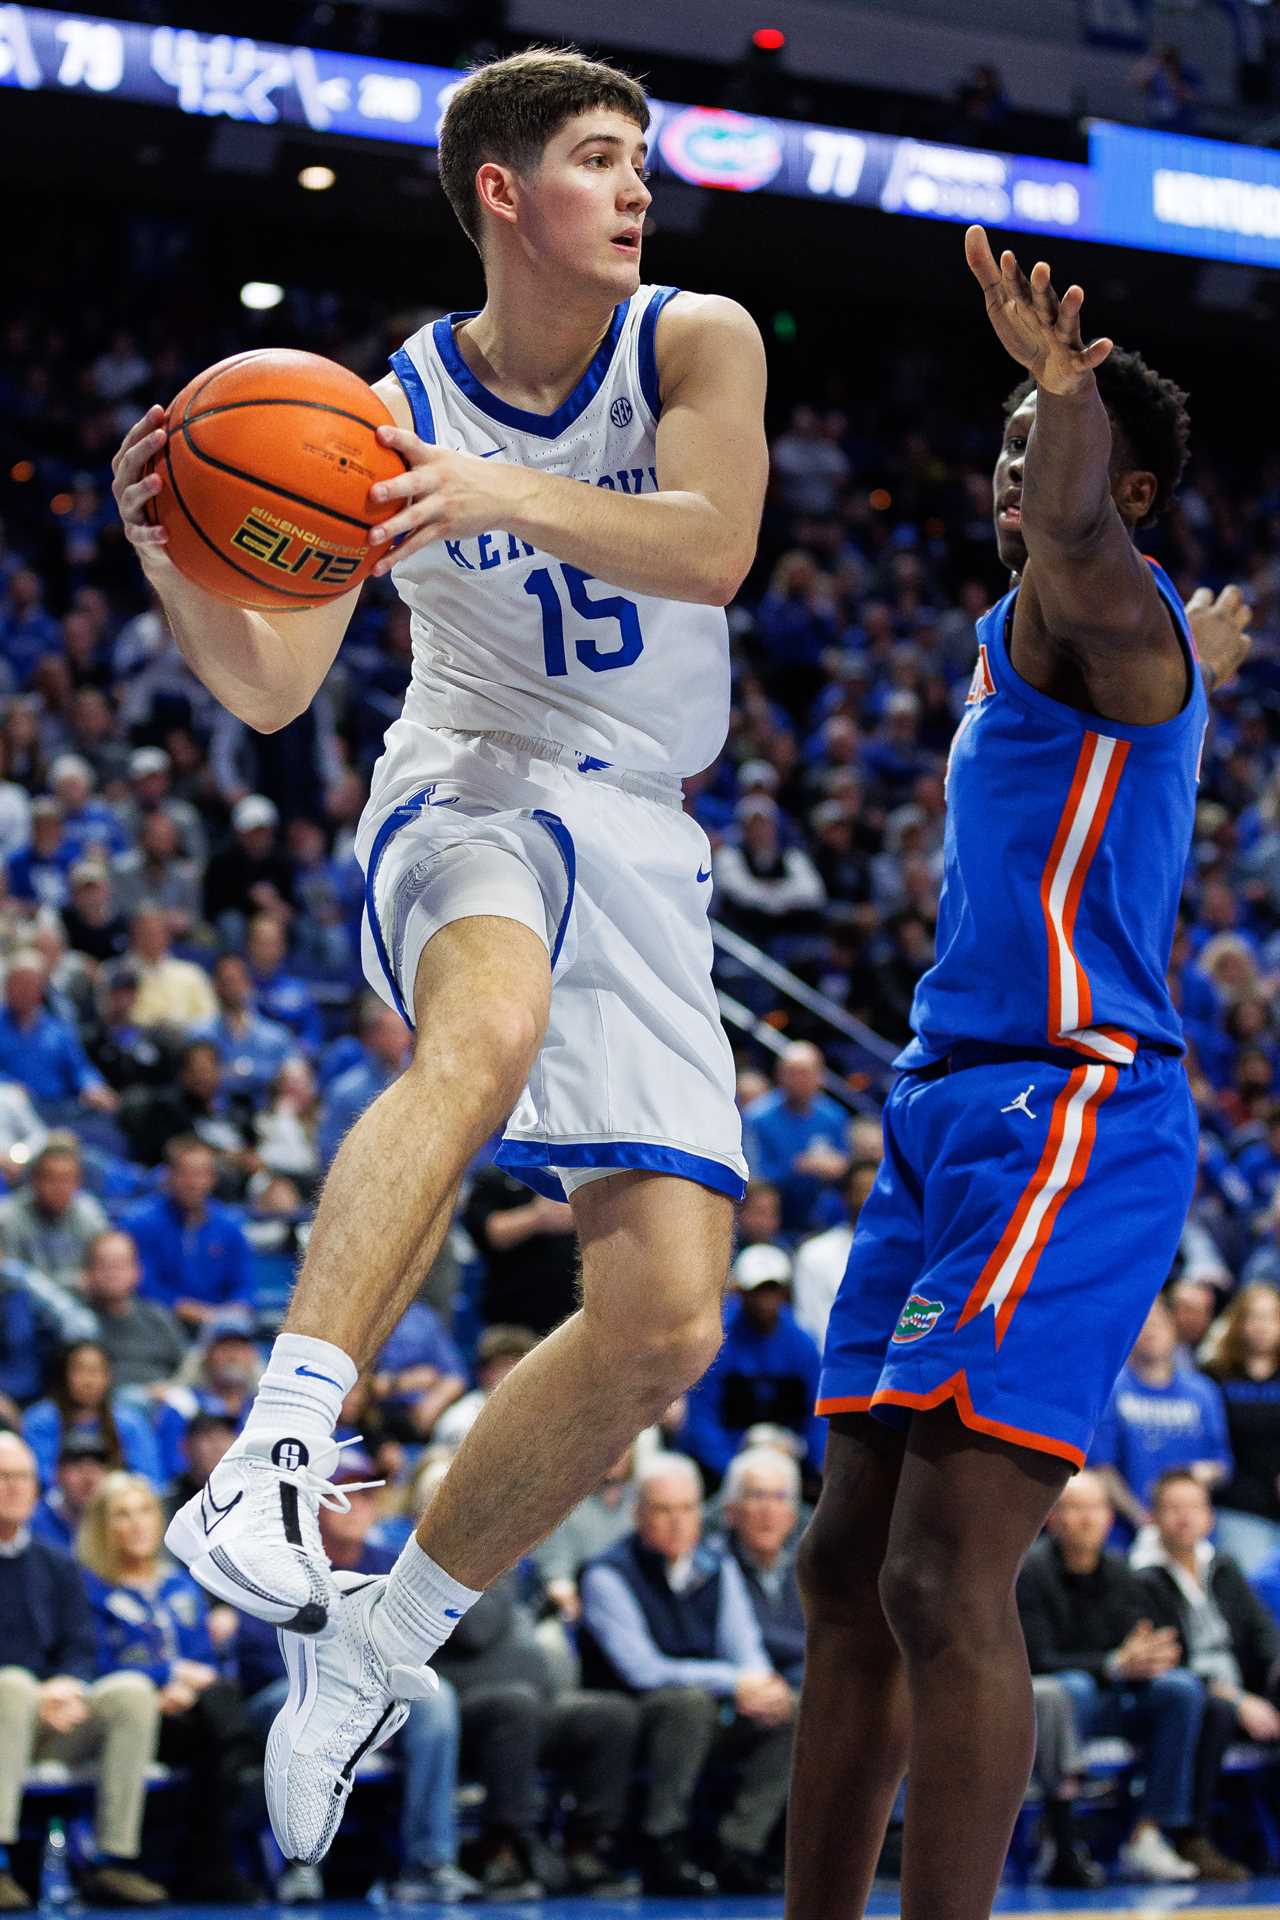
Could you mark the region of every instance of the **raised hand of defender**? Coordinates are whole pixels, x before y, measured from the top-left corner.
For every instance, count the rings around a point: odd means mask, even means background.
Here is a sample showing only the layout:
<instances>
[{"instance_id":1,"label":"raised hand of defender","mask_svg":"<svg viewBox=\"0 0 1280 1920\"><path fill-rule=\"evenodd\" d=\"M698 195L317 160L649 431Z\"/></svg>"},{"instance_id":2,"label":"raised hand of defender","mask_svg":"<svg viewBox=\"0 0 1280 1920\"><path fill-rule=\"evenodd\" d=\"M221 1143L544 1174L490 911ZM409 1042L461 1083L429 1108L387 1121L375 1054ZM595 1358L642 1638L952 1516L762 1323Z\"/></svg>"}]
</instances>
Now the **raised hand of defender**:
<instances>
[{"instance_id":1,"label":"raised hand of defender","mask_svg":"<svg viewBox=\"0 0 1280 1920\"><path fill-rule=\"evenodd\" d=\"M974 225L965 232L965 251L969 266L984 291L989 319L998 338L1012 357L1030 373L1040 387L1054 394L1067 395L1081 389L1112 350L1113 342L1105 336L1084 345L1080 323L1084 291L1073 283L1059 299L1052 285L1048 263L1039 261L1027 280L1014 254L1006 249L997 265L984 228Z\"/></svg>"},{"instance_id":2,"label":"raised hand of defender","mask_svg":"<svg viewBox=\"0 0 1280 1920\"><path fill-rule=\"evenodd\" d=\"M1211 692L1232 678L1252 647L1252 637L1249 631L1252 610L1239 587L1233 584L1224 587L1215 599L1211 589L1201 586L1192 595L1185 608L1202 665L1211 679Z\"/></svg>"}]
</instances>

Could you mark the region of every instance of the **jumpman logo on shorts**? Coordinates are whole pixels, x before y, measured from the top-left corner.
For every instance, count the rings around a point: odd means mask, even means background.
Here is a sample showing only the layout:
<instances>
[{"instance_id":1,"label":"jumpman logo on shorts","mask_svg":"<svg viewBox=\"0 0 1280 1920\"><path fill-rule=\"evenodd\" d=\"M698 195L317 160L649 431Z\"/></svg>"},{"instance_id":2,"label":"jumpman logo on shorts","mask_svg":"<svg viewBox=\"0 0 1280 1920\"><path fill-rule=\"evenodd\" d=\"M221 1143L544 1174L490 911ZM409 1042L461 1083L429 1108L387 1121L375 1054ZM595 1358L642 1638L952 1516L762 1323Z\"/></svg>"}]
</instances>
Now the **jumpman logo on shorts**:
<instances>
[{"instance_id":1,"label":"jumpman logo on shorts","mask_svg":"<svg viewBox=\"0 0 1280 1920\"><path fill-rule=\"evenodd\" d=\"M1028 1104L1029 1096L1034 1090L1034 1082L1026 1090L1018 1094L1010 1104L1000 1109L1001 1113L1019 1112L1034 1120L1037 1117Z\"/></svg>"}]
</instances>

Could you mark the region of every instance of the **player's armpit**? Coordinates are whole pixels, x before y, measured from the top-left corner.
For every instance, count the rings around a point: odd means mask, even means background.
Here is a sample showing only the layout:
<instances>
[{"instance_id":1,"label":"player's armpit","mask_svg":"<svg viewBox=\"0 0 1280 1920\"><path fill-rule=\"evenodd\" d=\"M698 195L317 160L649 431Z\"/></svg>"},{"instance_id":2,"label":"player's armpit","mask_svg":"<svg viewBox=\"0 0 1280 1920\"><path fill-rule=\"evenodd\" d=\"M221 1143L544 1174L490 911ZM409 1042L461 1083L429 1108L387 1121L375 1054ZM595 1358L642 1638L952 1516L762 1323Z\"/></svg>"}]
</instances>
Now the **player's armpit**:
<instances>
[{"instance_id":1,"label":"player's armpit","mask_svg":"<svg viewBox=\"0 0 1280 1920\"><path fill-rule=\"evenodd\" d=\"M758 328L744 308L724 296L681 293L658 318L655 343L662 407L655 438L659 490L700 496L713 512L706 533L723 563L726 601L738 590L754 559L768 476L768 451L763 419L766 379L765 353Z\"/></svg>"}]
</instances>

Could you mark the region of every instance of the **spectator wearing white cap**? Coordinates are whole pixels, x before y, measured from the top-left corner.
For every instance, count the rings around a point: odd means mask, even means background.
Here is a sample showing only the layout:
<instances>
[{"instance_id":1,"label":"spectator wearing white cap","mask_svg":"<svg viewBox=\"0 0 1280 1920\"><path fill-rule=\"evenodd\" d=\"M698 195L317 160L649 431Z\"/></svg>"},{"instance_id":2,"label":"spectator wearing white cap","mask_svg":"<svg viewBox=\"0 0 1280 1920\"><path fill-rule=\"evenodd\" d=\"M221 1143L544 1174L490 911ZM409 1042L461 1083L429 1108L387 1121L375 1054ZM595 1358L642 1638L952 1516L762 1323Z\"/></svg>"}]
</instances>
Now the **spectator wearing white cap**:
<instances>
[{"instance_id":1,"label":"spectator wearing white cap","mask_svg":"<svg viewBox=\"0 0 1280 1920\"><path fill-rule=\"evenodd\" d=\"M713 1486L717 1486L750 1428L765 1422L794 1433L803 1444L803 1470L810 1480L821 1472L827 1424L814 1415L821 1358L815 1340L798 1325L789 1305L792 1276L792 1260L780 1246L760 1243L739 1253L731 1271L731 1293L725 1315L725 1342L712 1366L688 1395L685 1421L675 1444L695 1459Z\"/></svg>"},{"instance_id":2,"label":"spectator wearing white cap","mask_svg":"<svg viewBox=\"0 0 1280 1920\"><path fill-rule=\"evenodd\" d=\"M182 855L179 823L173 811L159 808L139 816L138 845L119 857L112 866L116 904L127 920L146 902L164 910L174 939L185 939L200 920L200 883L197 862Z\"/></svg>"},{"instance_id":3,"label":"spectator wearing white cap","mask_svg":"<svg viewBox=\"0 0 1280 1920\"><path fill-rule=\"evenodd\" d=\"M136 910L131 920L128 956L138 971L139 985L132 1016L138 1026L170 1025L185 1030L214 1020L218 1005L209 979L197 964L176 958L170 951L171 937L169 918L163 909L147 901Z\"/></svg>"},{"instance_id":4,"label":"spectator wearing white cap","mask_svg":"<svg viewBox=\"0 0 1280 1920\"><path fill-rule=\"evenodd\" d=\"M76 862L69 874L71 898L61 917L69 949L97 963L115 958L123 953L128 943L128 925L113 901L109 869L104 861L94 856Z\"/></svg>"},{"instance_id":5,"label":"spectator wearing white cap","mask_svg":"<svg viewBox=\"0 0 1280 1920\"><path fill-rule=\"evenodd\" d=\"M208 840L205 822L194 804L173 791L173 764L170 754L160 747L149 745L136 748L130 754L128 763L129 795L119 803L118 811L131 840L136 843L141 841L146 821L159 814L168 815L175 824L180 855L202 868L208 856Z\"/></svg>"},{"instance_id":6,"label":"spectator wearing white cap","mask_svg":"<svg viewBox=\"0 0 1280 1920\"><path fill-rule=\"evenodd\" d=\"M232 837L210 860L204 877L203 917L230 941L237 943L243 939L246 916L255 912L269 912L288 916L294 905L293 877L289 859L278 844L279 811L272 800L260 794L248 794L237 801L231 813Z\"/></svg>"},{"instance_id":7,"label":"spectator wearing white cap","mask_svg":"<svg viewBox=\"0 0 1280 1920\"><path fill-rule=\"evenodd\" d=\"M784 841L778 805L765 793L758 791L741 800L735 810L737 839L726 840L715 856L715 884L727 921L747 938L770 948L784 935L791 937L812 927L826 900L826 890L812 859L802 846Z\"/></svg>"},{"instance_id":8,"label":"spectator wearing white cap","mask_svg":"<svg viewBox=\"0 0 1280 1920\"><path fill-rule=\"evenodd\" d=\"M128 844L126 832L117 814L105 803L93 798L95 776L89 761L79 754L65 753L54 759L49 770L49 786L62 810L64 834L78 860L93 852L106 857L122 853Z\"/></svg>"}]
</instances>

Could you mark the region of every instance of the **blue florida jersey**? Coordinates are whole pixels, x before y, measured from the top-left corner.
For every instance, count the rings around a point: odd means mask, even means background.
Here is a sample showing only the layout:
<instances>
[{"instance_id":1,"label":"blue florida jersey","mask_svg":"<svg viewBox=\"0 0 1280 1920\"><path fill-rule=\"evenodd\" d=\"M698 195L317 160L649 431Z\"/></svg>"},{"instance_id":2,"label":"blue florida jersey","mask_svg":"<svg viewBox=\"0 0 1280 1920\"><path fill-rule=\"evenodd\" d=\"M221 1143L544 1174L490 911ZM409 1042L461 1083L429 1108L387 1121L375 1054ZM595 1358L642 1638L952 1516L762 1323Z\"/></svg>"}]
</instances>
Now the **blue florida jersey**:
<instances>
[{"instance_id":1,"label":"blue florida jersey","mask_svg":"<svg viewBox=\"0 0 1280 1920\"><path fill-rule=\"evenodd\" d=\"M1013 1047L1063 1047L1095 1060L1127 1066L1142 1043L1181 1050L1184 1036L1165 981L1192 835L1197 781L1208 707L1188 622L1173 585L1158 566L1154 577L1187 653L1192 688L1181 712L1162 725L1128 726L1091 716L1034 690L1013 668L1008 649L1017 587L978 622L979 655L965 711L951 747L936 964L918 982L910 1020L916 1037L898 1060L902 1067L918 1067L946 1056L958 1042L977 1041Z\"/></svg>"},{"instance_id":2,"label":"blue florida jersey","mask_svg":"<svg viewBox=\"0 0 1280 1920\"><path fill-rule=\"evenodd\" d=\"M403 715L391 728L373 779L373 807L379 812L422 784L423 729L511 733L576 750L584 770L605 765L676 776L697 772L715 760L727 731L730 681L727 620L723 608L671 601L616 588L498 528L475 537L436 541L396 565L392 578L412 613L412 671ZM655 343L658 316L676 289L644 287L620 304L589 368L567 399L550 415L519 409L495 396L469 369L456 343L455 327L469 315L449 315L411 337L390 361L412 405L416 432L424 440L624 494L656 492L656 432L660 403Z\"/></svg>"}]
</instances>

